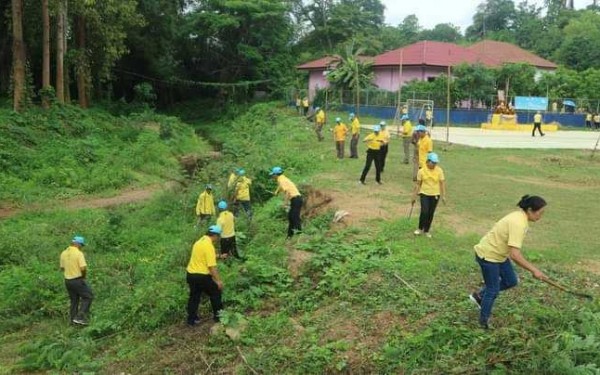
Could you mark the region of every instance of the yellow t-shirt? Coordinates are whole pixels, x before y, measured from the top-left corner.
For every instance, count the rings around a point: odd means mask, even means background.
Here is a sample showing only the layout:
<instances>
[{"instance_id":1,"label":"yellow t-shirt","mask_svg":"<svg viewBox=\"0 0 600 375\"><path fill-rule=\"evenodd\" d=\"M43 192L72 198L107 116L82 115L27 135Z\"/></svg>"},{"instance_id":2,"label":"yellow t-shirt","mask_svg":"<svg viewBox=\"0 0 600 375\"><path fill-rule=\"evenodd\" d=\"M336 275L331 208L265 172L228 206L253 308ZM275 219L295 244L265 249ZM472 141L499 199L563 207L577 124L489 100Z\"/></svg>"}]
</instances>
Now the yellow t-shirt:
<instances>
[{"instance_id":1,"label":"yellow t-shirt","mask_svg":"<svg viewBox=\"0 0 600 375\"><path fill-rule=\"evenodd\" d=\"M193 246L190 259L186 269L188 273L197 274L203 274L207 275L210 274L209 267L214 267L217 265L216 260L216 253L215 248L210 238L205 235L200 238Z\"/></svg>"},{"instance_id":2,"label":"yellow t-shirt","mask_svg":"<svg viewBox=\"0 0 600 375\"><path fill-rule=\"evenodd\" d=\"M221 237L224 238L229 238L235 236L234 215L229 211L222 211L219 215L217 220L217 224L222 228L222 232Z\"/></svg>"},{"instance_id":3,"label":"yellow t-shirt","mask_svg":"<svg viewBox=\"0 0 600 375\"><path fill-rule=\"evenodd\" d=\"M346 136L348 132L348 128L347 127L344 123L340 123L335 126L333 131L334 133L334 137L335 141L344 141Z\"/></svg>"},{"instance_id":4,"label":"yellow t-shirt","mask_svg":"<svg viewBox=\"0 0 600 375\"><path fill-rule=\"evenodd\" d=\"M367 142L367 146L369 149L376 150L380 150L382 144L383 138L380 131L378 134L372 133L367 136L363 139Z\"/></svg>"},{"instance_id":5,"label":"yellow t-shirt","mask_svg":"<svg viewBox=\"0 0 600 375\"><path fill-rule=\"evenodd\" d=\"M319 110L316 115L315 119L317 124L324 124L325 120L325 114L323 110Z\"/></svg>"},{"instance_id":6,"label":"yellow t-shirt","mask_svg":"<svg viewBox=\"0 0 600 375\"><path fill-rule=\"evenodd\" d=\"M424 194L428 196L437 196L441 194L440 186L440 182L445 180L444 172L443 172L442 168L436 165L433 169L429 169L428 167L422 168L418 171L417 177L417 181L421 182L421 187L419 193Z\"/></svg>"},{"instance_id":7,"label":"yellow t-shirt","mask_svg":"<svg viewBox=\"0 0 600 375\"><path fill-rule=\"evenodd\" d=\"M307 108L309 107L309 103L308 99L304 99L302 102L303 107L307 107Z\"/></svg>"},{"instance_id":8,"label":"yellow t-shirt","mask_svg":"<svg viewBox=\"0 0 600 375\"><path fill-rule=\"evenodd\" d=\"M215 215L215 211L214 200L212 193L204 191L199 196L196 207L196 215Z\"/></svg>"},{"instance_id":9,"label":"yellow t-shirt","mask_svg":"<svg viewBox=\"0 0 600 375\"><path fill-rule=\"evenodd\" d=\"M402 137L405 138L411 138L412 136L412 128L413 130L412 123L408 120L406 121L405 121L403 126Z\"/></svg>"},{"instance_id":10,"label":"yellow t-shirt","mask_svg":"<svg viewBox=\"0 0 600 375\"><path fill-rule=\"evenodd\" d=\"M593 116L593 121L597 123L600 123L600 115L597 115Z\"/></svg>"},{"instance_id":11,"label":"yellow t-shirt","mask_svg":"<svg viewBox=\"0 0 600 375\"><path fill-rule=\"evenodd\" d=\"M507 215L495 224L493 228L486 234L474 248L479 257L489 262L498 263L504 262L509 256L510 252L508 247L512 247L521 249L523 241L528 229L528 220L524 211L520 210L511 213Z\"/></svg>"},{"instance_id":12,"label":"yellow t-shirt","mask_svg":"<svg viewBox=\"0 0 600 375\"><path fill-rule=\"evenodd\" d=\"M542 121L542 115L540 114L535 114L534 117L534 123L541 123Z\"/></svg>"},{"instance_id":13,"label":"yellow t-shirt","mask_svg":"<svg viewBox=\"0 0 600 375\"><path fill-rule=\"evenodd\" d=\"M383 144L386 145L390 142L391 135L387 129L382 129L380 133L381 136L384 142Z\"/></svg>"},{"instance_id":14,"label":"yellow t-shirt","mask_svg":"<svg viewBox=\"0 0 600 375\"><path fill-rule=\"evenodd\" d=\"M418 143L419 157L419 168L424 168L426 167L426 163L427 155L428 153L433 151L433 143L429 135L425 135L424 137L419 139Z\"/></svg>"},{"instance_id":15,"label":"yellow t-shirt","mask_svg":"<svg viewBox=\"0 0 600 375\"><path fill-rule=\"evenodd\" d=\"M425 116L426 120L431 120L433 116L433 112L430 110L428 110L425 112Z\"/></svg>"},{"instance_id":16,"label":"yellow t-shirt","mask_svg":"<svg viewBox=\"0 0 600 375\"><path fill-rule=\"evenodd\" d=\"M589 114L589 112L586 116L586 121L590 121L591 123L592 119L592 114Z\"/></svg>"},{"instance_id":17,"label":"yellow t-shirt","mask_svg":"<svg viewBox=\"0 0 600 375\"><path fill-rule=\"evenodd\" d=\"M283 175L281 175L277 178L278 186L278 187L276 191L276 194L282 191L285 193L287 199L290 199L300 195L300 193L295 184L288 178Z\"/></svg>"},{"instance_id":18,"label":"yellow t-shirt","mask_svg":"<svg viewBox=\"0 0 600 375\"><path fill-rule=\"evenodd\" d=\"M236 200L241 201L250 201L250 185L252 184L252 180L244 176L238 176L232 173L229 178L228 184L228 188L233 191L234 196Z\"/></svg>"},{"instance_id":19,"label":"yellow t-shirt","mask_svg":"<svg viewBox=\"0 0 600 375\"><path fill-rule=\"evenodd\" d=\"M356 135L360 134L360 123L358 119L358 118L355 117L352 121L351 126L351 131L352 135Z\"/></svg>"},{"instance_id":20,"label":"yellow t-shirt","mask_svg":"<svg viewBox=\"0 0 600 375\"><path fill-rule=\"evenodd\" d=\"M74 246L70 246L62 252L60 256L60 266L64 271L64 278L68 280L77 278L82 276L82 269L87 266L83 252L78 248Z\"/></svg>"}]
</instances>

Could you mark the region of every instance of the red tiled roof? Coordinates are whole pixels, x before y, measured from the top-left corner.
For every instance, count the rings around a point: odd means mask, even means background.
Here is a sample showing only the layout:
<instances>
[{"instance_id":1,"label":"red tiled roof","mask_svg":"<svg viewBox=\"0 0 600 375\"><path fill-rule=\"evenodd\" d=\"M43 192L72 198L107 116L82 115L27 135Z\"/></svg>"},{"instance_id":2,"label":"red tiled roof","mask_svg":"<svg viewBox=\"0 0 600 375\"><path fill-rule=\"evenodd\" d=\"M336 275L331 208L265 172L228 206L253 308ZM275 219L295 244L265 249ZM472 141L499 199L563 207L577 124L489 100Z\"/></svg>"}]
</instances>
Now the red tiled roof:
<instances>
[{"instance_id":1,"label":"red tiled roof","mask_svg":"<svg viewBox=\"0 0 600 375\"><path fill-rule=\"evenodd\" d=\"M333 65L337 65L337 60L341 57L337 56L325 56L325 57L299 65L298 64L297 69L304 70L311 70L316 69L314 70L327 69ZM372 61L374 57L368 56L359 56L358 59L362 61Z\"/></svg>"},{"instance_id":2,"label":"red tiled roof","mask_svg":"<svg viewBox=\"0 0 600 375\"><path fill-rule=\"evenodd\" d=\"M503 42L489 40L485 40L474 44L467 48L477 54L477 55L490 57L499 61L502 63L528 63L539 68L556 69L557 65L515 45Z\"/></svg>"},{"instance_id":3,"label":"red tiled roof","mask_svg":"<svg viewBox=\"0 0 600 375\"><path fill-rule=\"evenodd\" d=\"M440 66L445 67L458 65L462 63L466 63L470 64L481 63L488 66L497 66L501 64L497 59L483 55L479 55L468 49L452 43L439 42L435 41L422 41L411 45L384 53L376 57L374 62L374 66L389 66L400 65L401 61L404 66L408 66L415 65L420 66L424 65L429 66Z\"/></svg>"}]
</instances>

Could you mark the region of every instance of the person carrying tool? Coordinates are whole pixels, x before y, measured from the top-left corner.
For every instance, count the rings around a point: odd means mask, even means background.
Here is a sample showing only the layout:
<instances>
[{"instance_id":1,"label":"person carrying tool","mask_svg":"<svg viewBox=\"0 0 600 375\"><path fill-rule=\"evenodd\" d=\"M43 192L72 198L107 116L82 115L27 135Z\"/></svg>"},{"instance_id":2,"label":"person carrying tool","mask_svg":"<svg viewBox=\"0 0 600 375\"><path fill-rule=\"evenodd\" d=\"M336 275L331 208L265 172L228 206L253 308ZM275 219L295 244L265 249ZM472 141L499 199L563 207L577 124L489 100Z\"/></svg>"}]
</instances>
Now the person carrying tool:
<instances>
[{"instance_id":1,"label":"person carrying tool","mask_svg":"<svg viewBox=\"0 0 600 375\"><path fill-rule=\"evenodd\" d=\"M325 120L326 116L324 110L319 107L315 107L315 130L317 135L318 141L322 141L324 139L322 134L322 130L325 124Z\"/></svg>"},{"instance_id":2,"label":"person carrying tool","mask_svg":"<svg viewBox=\"0 0 600 375\"><path fill-rule=\"evenodd\" d=\"M479 324L483 329L490 329L489 322L494 302L499 292L515 287L518 283L518 278L513 268L511 260L528 271L537 279L546 280L547 276L532 264L526 260L521 251L523 241L528 230L529 222L536 222L541 219L547 203L542 197L525 195L518 203L519 210L513 212L500 219L493 227L480 241L474 248L476 261L480 266L485 286L478 291L470 294L469 299L480 308Z\"/></svg>"},{"instance_id":3,"label":"person carrying tool","mask_svg":"<svg viewBox=\"0 0 600 375\"><path fill-rule=\"evenodd\" d=\"M532 137L535 137L535 134L536 128L539 132L540 136L544 137L543 136L545 135L542 131L541 127L542 123L542 115L540 111L537 111L535 115L534 114L533 124Z\"/></svg>"},{"instance_id":4,"label":"person carrying tool","mask_svg":"<svg viewBox=\"0 0 600 375\"><path fill-rule=\"evenodd\" d=\"M348 128L345 124L341 122L341 118L337 116L336 120L336 124L333 130L334 140L336 145L337 159L344 159L345 140L348 132Z\"/></svg>"},{"instance_id":5,"label":"person carrying tool","mask_svg":"<svg viewBox=\"0 0 600 375\"><path fill-rule=\"evenodd\" d=\"M420 198L420 204L421 208L419 220L419 228L413 232L416 236L424 233L426 237L431 238L430 228L433 220L436 208L440 199L446 204L446 189L444 172L439 165L439 158L436 153L430 152L427 157L426 167L419 170L417 176L417 181L414 188L411 204L414 205L418 195Z\"/></svg>"},{"instance_id":6,"label":"person carrying tool","mask_svg":"<svg viewBox=\"0 0 600 375\"><path fill-rule=\"evenodd\" d=\"M403 140L403 145L404 157L403 164L409 164L410 149L410 145L412 140L413 132L413 127L408 115L401 117L402 125L402 131L401 135Z\"/></svg>"},{"instance_id":7,"label":"person carrying tool","mask_svg":"<svg viewBox=\"0 0 600 375\"><path fill-rule=\"evenodd\" d=\"M228 258L231 253L236 259L241 259L237 249L235 233L235 217L228 209L228 205L226 201L222 200L217 203L220 213L217 219L217 225L221 227L222 231L220 238L220 257L224 259Z\"/></svg>"},{"instance_id":8,"label":"person carrying tool","mask_svg":"<svg viewBox=\"0 0 600 375\"><path fill-rule=\"evenodd\" d=\"M381 121L379 125L380 125L381 131L381 135L384 141L381 146L380 153L381 163L380 161L381 167L381 173L383 173L385 168L385 165L389 147L389 144L391 137L386 125L387 125L385 121Z\"/></svg>"},{"instance_id":9,"label":"person carrying tool","mask_svg":"<svg viewBox=\"0 0 600 375\"><path fill-rule=\"evenodd\" d=\"M363 142L367 143L367 150L366 161L359 182L365 186L365 180L368 173L374 161L376 172L376 182L381 185L381 161L380 152L381 146L384 142L383 138L381 134L381 129L379 125L375 125L373 128L373 132L364 138Z\"/></svg>"},{"instance_id":10,"label":"person carrying tool","mask_svg":"<svg viewBox=\"0 0 600 375\"><path fill-rule=\"evenodd\" d=\"M351 122L351 133L350 154L350 158L358 158L358 143L360 136L360 123L358 117L356 117L354 113L350 113L349 117Z\"/></svg>"},{"instance_id":11,"label":"person carrying tool","mask_svg":"<svg viewBox=\"0 0 600 375\"><path fill-rule=\"evenodd\" d=\"M280 167L273 167L269 174L273 179L277 181L278 186L275 192L275 196L280 192L284 192L284 200L283 204L285 208L288 201L290 206L288 213L288 222L287 239L291 239L293 235L302 231L301 224L301 219L300 215L303 202L302 196L294 183L290 179L283 175L283 169Z\"/></svg>"},{"instance_id":12,"label":"person carrying tool","mask_svg":"<svg viewBox=\"0 0 600 375\"><path fill-rule=\"evenodd\" d=\"M196 206L196 214L198 218L198 225L202 222L209 219L214 216L216 212L214 202L213 191L213 187L211 184L207 184L204 191L200 194Z\"/></svg>"},{"instance_id":13,"label":"person carrying tool","mask_svg":"<svg viewBox=\"0 0 600 375\"><path fill-rule=\"evenodd\" d=\"M305 116L309 115L308 114L309 108L309 101L308 97L304 97L302 100L302 104L304 115Z\"/></svg>"},{"instance_id":14,"label":"person carrying tool","mask_svg":"<svg viewBox=\"0 0 600 375\"><path fill-rule=\"evenodd\" d=\"M419 137L417 146L418 148L418 161L419 169L425 168L426 164L427 158L428 153L433 152L433 143L429 135L425 126L423 125L417 125L414 130L418 133L418 137Z\"/></svg>"},{"instance_id":15,"label":"person carrying tool","mask_svg":"<svg viewBox=\"0 0 600 375\"><path fill-rule=\"evenodd\" d=\"M89 312L93 298L92 290L86 281L87 269L87 264L82 250L85 245L85 241L84 237L75 235L73 238L70 246L61 253L60 258L60 268L64 275L65 284L70 300L70 306L69 315L71 323L81 325L88 325Z\"/></svg>"},{"instance_id":16,"label":"person carrying tool","mask_svg":"<svg viewBox=\"0 0 600 375\"><path fill-rule=\"evenodd\" d=\"M194 243L189 261L186 270L186 277L189 288L189 296L187 306L187 324L193 326L199 323L198 309L202 293L206 294L209 296L213 313L213 320L219 323L219 314L223 308L222 297L223 284L217 269L217 259L214 244L219 238L222 232L221 226L216 225L211 225L208 229L207 233Z\"/></svg>"},{"instance_id":17,"label":"person carrying tool","mask_svg":"<svg viewBox=\"0 0 600 375\"><path fill-rule=\"evenodd\" d=\"M252 184L252 180L245 175L245 170L242 168L237 168L234 172L230 174L228 181L228 188L231 193L231 198L233 201L233 213L237 217L241 206L248 218L252 219L252 213L250 195L250 187Z\"/></svg>"}]
</instances>

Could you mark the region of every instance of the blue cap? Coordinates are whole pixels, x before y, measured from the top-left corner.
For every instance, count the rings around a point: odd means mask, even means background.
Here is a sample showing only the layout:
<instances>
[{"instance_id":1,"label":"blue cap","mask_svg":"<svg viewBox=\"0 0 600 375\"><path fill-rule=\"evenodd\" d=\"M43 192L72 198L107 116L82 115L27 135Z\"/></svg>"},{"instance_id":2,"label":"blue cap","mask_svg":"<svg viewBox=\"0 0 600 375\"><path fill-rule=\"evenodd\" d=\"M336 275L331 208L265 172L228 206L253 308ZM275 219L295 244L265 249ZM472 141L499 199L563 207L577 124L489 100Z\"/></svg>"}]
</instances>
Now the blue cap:
<instances>
[{"instance_id":1,"label":"blue cap","mask_svg":"<svg viewBox=\"0 0 600 375\"><path fill-rule=\"evenodd\" d=\"M401 120L408 120L409 118L408 114L405 114L401 116Z\"/></svg>"},{"instance_id":2,"label":"blue cap","mask_svg":"<svg viewBox=\"0 0 600 375\"><path fill-rule=\"evenodd\" d=\"M83 246L85 245L85 240L83 236L79 236L77 235L73 237L72 241L73 243L77 243Z\"/></svg>"},{"instance_id":3,"label":"blue cap","mask_svg":"<svg viewBox=\"0 0 600 375\"><path fill-rule=\"evenodd\" d=\"M222 228L218 225L210 225L208 229L208 233L213 234L220 235L222 232Z\"/></svg>"},{"instance_id":4,"label":"blue cap","mask_svg":"<svg viewBox=\"0 0 600 375\"><path fill-rule=\"evenodd\" d=\"M269 174L271 176L275 175L279 175L283 174L283 169L280 167L277 166L272 168Z\"/></svg>"},{"instance_id":5,"label":"blue cap","mask_svg":"<svg viewBox=\"0 0 600 375\"><path fill-rule=\"evenodd\" d=\"M236 174L240 176L246 175L245 174L245 170L243 168L240 168L236 169Z\"/></svg>"},{"instance_id":6,"label":"blue cap","mask_svg":"<svg viewBox=\"0 0 600 375\"><path fill-rule=\"evenodd\" d=\"M207 184L205 187L205 189L208 189L213 190L213 186L211 184Z\"/></svg>"},{"instance_id":7,"label":"blue cap","mask_svg":"<svg viewBox=\"0 0 600 375\"><path fill-rule=\"evenodd\" d=\"M218 205L217 205L220 210L224 210L227 209L228 206L226 201L222 200L218 202Z\"/></svg>"},{"instance_id":8,"label":"blue cap","mask_svg":"<svg viewBox=\"0 0 600 375\"><path fill-rule=\"evenodd\" d=\"M320 109L321 108L317 106L316 108L315 106L315 111L319 111Z\"/></svg>"},{"instance_id":9,"label":"blue cap","mask_svg":"<svg viewBox=\"0 0 600 375\"><path fill-rule=\"evenodd\" d=\"M341 118L339 117L338 117L334 120L339 123L340 121L341 123Z\"/></svg>"},{"instance_id":10,"label":"blue cap","mask_svg":"<svg viewBox=\"0 0 600 375\"><path fill-rule=\"evenodd\" d=\"M379 125L382 127L385 127L386 126L386 122L384 121L380 121Z\"/></svg>"},{"instance_id":11,"label":"blue cap","mask_svg":"<svg viewBox=\"0 0 600 375\"><path fill-rule=\"evenodd\" d=\"M380 125L376 125L373 127L373 131L375 132L379 132L381 131L381 127Z\"/></svg>"},{"instance_id":12,"label":"blue cap","mask_svg":"<svg viewBox=\"0 0 600 375\"><path fill-rule=\"evenodd\" d=\"M439 158L437 154L433 152L429 152L427 156L427 161L429 161L436 164L439 163Z\"/></svg>"},{"instance_id":13,"label":"blue cap","mask_svg":"<svg viewBox=\"0 0 600 375\"><path fill-rule=\"evenodd\" d=\"M418 131L425 132L427 131L427 128L423 125L418 125L415 127L415 131L420 132Z\"/></svg>"},{"instance_id":14,"label":"blue cap","mask_svg":"<svg viewBox=\"0 0 600 375\"><path fill-rule=\"evenodd\" d=\"M355 113L351 112L349 115L349 116L351 119L355 117Z\"/></svg>"}]
</instances>

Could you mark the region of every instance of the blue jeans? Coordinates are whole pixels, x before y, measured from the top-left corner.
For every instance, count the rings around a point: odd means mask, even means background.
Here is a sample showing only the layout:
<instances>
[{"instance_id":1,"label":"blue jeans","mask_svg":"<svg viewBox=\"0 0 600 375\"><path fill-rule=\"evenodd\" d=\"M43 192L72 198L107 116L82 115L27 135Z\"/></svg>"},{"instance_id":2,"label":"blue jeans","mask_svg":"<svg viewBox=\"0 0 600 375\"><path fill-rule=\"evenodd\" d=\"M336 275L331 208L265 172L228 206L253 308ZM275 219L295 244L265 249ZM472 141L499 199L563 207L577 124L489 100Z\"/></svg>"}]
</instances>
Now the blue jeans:
<instances>
[{"instance_id":1,"label":"blue jeans","mask_svg":"<svg viewBox=\"0 0 600 375\"><path fill-rule=\"evenodd\" d=\"M499 292L514 287L518 284L518 278L514 270L510 258L501 263L495 263L487 261L476 256L476 261L480 266L485 285L480 291L481 302L480 323L486 323L491 315L493 304Z\"/></svg>"}]
</instances>

